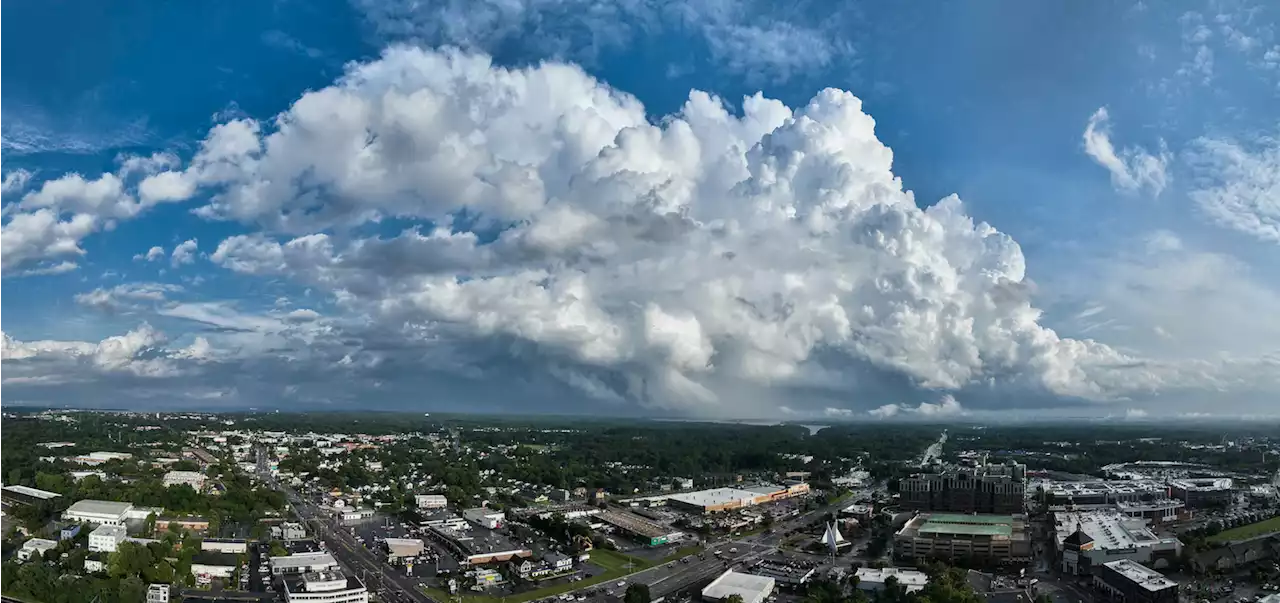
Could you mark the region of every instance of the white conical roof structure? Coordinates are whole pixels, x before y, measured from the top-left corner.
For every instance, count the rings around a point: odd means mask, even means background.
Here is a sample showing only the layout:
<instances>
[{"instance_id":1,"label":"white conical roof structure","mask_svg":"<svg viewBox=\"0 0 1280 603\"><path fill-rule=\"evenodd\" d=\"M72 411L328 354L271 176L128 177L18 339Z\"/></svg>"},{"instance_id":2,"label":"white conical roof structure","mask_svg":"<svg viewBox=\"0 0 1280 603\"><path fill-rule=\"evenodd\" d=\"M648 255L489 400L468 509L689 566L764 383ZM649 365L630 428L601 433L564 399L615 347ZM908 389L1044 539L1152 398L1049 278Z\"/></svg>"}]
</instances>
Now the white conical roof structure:
<instances>
[{"instance_id":1,"label":"white conical roof structure","mask_svg":"<svg viewBox=\"0 0 1280 603\"><path fill-rule=\"evenodd\" d=\"M837 529L836 524L833 522L827 524L826 531L823 537L824 542L833 554L838 551L838 546L846 542L844 538Z\"/></svg>"}]
</instances>

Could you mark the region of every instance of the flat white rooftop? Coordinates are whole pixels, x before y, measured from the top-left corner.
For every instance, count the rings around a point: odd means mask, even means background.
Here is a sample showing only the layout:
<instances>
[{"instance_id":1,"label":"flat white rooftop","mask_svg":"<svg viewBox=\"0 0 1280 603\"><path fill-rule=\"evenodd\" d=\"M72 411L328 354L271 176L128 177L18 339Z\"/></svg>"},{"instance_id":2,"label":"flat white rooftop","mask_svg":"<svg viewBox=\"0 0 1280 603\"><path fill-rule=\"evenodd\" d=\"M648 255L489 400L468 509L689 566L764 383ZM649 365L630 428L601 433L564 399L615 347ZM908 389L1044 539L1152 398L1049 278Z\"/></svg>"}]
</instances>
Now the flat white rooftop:
<instances>
[{"instance_id":1,"label":"flat white rooftop","mask_svg":"<svg viewBox=\"0 0 1280 603\"><path fill-rule=\"evenodd\" d=\"M44 500L61 497L56 493L20 485L10 485L3 488L4 491L27 496Z\"/></svg>"},{"instance_id":2,"label":"flat white rooftop","mask_svg":"<svg viewBox=\"0 0 1280 603\"><path fill-rule=\"evenodd\" d=\"M92 500L81 500L72 504L65 512L69 514L84 515L96 515L117 517L123 515L132 508L133 504L123 502Z\"/></svg>"},{"instance_id":3,"label":"flat white rooftop","mask_svg":"<svg viewBox=\"0 0 1280 603\"><path fill-rule=\"evenodd\" d=\"M893 577L908 593L921 590L928 584L928 575L922 571L890 567L881 569L865 568L860 568L855 572L861 584L883 584L888 578Z\"/></svg>"},{"instance_id":4,"label":"flat white rooftop","mask_svg":"<svg viewBox=\"0 0 1280 603\"><path fill-rule=\"evenodd\" d=\"M97 526L91 533L91 536L109 536L117 539L124 538L127 534L126 528L122 526L104 525Z\"/></svg>"},{"instance_id":5,"label":"flat white rooftop","mask_svg":"<svg viewBox=\"0 0 1280 603\"><path fill-rule=\"evenodd\" d=\"M1123 559L1103 564L1107 567L1119 573L1140 586L1150 591L1157 591L1172 587L1176 587L1177 583L1171 580L1154 570L1128 559Z\"/></svg>"},{"instance_id":6,"label":"flat white rooftop","mask_svg":"<svg viewBox=\"0 0 1280 603\"><path fill-rule=\"evenodd\" d=\"M1189 479L1171 480L1168 485L1190 491L1214 491L1229 490L1233 488L1233 480L1230 478L1187 478Z\"/></svg>"},{"instance_id":7,"label":"flat white rooftop","mask_svg":"<svg viewBox=\"0 0 1280 603\"><path fill-rule=\"evenodd\" d=\"M306 552L283 556L276 556L270 557L270 563L273 568L290 569L313 567L338 566L336 561L328 552Z\"/></svg>"},{"instance_id":8,"label":"flat white rooftop","mask_svg":"<svg viewBox=\"0 0 1280 603\"><path fill-rule=\"evenodd\" d=\"M1129 518L1114 511L1089 511L1085 512L1065 512L1056 514L1056 537L1060 548L1064 539L1076 530L1077 525L1094 540L1094 548L1099 549L1119 549L1147 547L1164 542L1147 527L1142 519Z\"/></svg>"},{"instance_id":9,"label":"flat white rooftop","mask_svg":"<svg viewBox=\"0 0 1280 603\"><path fill-rule=\"evenodd\" d=\"M701 591L702 596L707 599L722 600L732 595L736 594L742 597L744 603L757 603L763 600L773 589L776 582L773 578L735 572L730 569L717 578Z\"/></svg>"},{"instance_id":10,"label":"flat white rooftop","mask_svg":"<svg viewBox=\"0 0 1280 603\"><path fill-rule=\"evenodd\" d=\"M716 488L706 490L670 495L668 499L682 502L694 506L715 506L740 501L751 501L762 494L753 491L734 488Z\"/></svg>"}]
</instances>

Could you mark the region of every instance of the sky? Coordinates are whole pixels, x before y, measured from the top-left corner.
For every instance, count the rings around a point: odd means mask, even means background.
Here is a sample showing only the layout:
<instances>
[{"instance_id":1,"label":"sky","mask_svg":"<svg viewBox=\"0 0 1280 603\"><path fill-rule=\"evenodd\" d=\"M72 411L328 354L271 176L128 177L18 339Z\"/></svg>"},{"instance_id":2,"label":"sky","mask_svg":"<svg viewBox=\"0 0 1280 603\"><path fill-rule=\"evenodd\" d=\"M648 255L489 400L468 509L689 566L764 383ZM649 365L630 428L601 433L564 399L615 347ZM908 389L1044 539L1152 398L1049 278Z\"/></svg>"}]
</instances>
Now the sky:
<instances>
[{"instance_id":1,"label":"sky","mask_svg":"<svg viewBox=\"0 0 1280 603\"><path fill-rule=\"evenodd\" d=\"M720 0L309 0L104 3L74 0L9 6L3 21L0 117L3 194L2 251L3 403L157 409L370 409L876 421L969 418L1256 419L1280 414L1280 7L1265 2L1055 3L961 2L922 7L892 3Z\"/></svg>"}]
</instances>

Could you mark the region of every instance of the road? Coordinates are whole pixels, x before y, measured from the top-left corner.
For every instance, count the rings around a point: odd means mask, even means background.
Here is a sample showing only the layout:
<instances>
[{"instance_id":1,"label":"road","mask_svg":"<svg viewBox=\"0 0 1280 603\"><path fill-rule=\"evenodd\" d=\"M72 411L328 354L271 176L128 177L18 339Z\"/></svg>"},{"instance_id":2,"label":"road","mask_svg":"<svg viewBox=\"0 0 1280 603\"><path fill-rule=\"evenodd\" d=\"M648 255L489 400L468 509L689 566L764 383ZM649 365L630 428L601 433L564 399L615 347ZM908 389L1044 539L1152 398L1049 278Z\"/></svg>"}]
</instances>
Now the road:
<instances>
[{"instance_id":1,"label":"road","mask_svg":"<svg viewBox=\"0 0 1280 603\"><path fill-rule=\"evenodd\" d=\"M704 556L692 558L689 563L673 562L639 571L617 579L629 583L638 581L650 586L651 595L655 598L678 592L712 579L731 566L747 564L776 552L786 535L829 513L836 514L847 505L846 501L829 504L791 519L778 522L769 534L757 534L735 539L726 539L708 543ZM380 594L384 600L423 603L437 603L418 588L416 580L395 572L353 538L350 533L339 526L322 510L303 499L291 488L279 482L268 469L264 454L259 449L258 470L264 482L285 494L297 516L312 528L338 560L365 580L370 592ZM583 591L614 588L612 584L599 584L568 591L580 595ZM722 551L722 559L713 554L717 550ZM737 553L730 553L730 549L738 549Z\"/></svg>"}]
</instances>

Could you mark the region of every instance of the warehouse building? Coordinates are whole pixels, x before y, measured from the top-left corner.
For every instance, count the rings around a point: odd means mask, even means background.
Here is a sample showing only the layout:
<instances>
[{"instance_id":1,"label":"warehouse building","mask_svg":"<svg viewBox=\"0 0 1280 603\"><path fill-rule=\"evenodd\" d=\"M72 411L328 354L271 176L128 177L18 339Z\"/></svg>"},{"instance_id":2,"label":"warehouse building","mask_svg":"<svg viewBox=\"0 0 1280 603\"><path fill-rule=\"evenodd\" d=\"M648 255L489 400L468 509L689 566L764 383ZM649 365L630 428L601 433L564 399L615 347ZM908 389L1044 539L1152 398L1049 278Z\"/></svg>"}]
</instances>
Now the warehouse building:
<instances>
[{"instance_id":1,"label":"warehouse building","mask_svg":"<svg viewBox=\"0 0 1280 603\"><path fill-rule=\"evenodd\" d=\"M774 592L775 582L773 578L735 572L729 569L715 579L701 591L703 601L718 602L723 602L733 595L738 595L744 603L762 603Z\"/></svg>"},{"instance_id":2,"label":"warehouse building","mask_svg":"<svg viewBox=\"0 0 1280 603\"><path fill-rule=\"evenodd\" d=\"M1111 600L1126 603L1179 603L1178 584L1154 570L1128 559L1108 562L1098 567L1093 576L1094 586L1108 595Z\"/></svg>"},{"instance_id":3,"label":"warehouse building","mask_svg":"<svg viewBox=\"0 0 1280 603\"><path fill-rule=\"evenodd\" d=\"M658 546L681 540L684 534L669 527L655 522L630 512L611 510L605 510L596 516L601 521L635 537L649 546Z\"/></svg>"},{"instance_id":4,"label":"warehouse building","mask_svg":"<svg viewBox=\"0 0 1280 603\"><path fill-rule=\"evenodd\" d=\"M1233 480L1229 478L1194 478L1188 479L1173 480L1169 482L1169 495L1182 501L1190 508L1218 507L1230 504L1233 493Z\"/></svg>"},{"instance_id":5,"label":"warehouse building","mask_svg":"<svg viewBox=\"0 0 1280 603\"><path fill-rule=\"evenodd\" d=\"M136 507L130 503L109 501L89 500L80 500L70 506L62 515L63 520L100 525L122 526L129 520L142 520L152 513L159 515L164 509L145 507Z\"/></svg>"},{"instance_id":6,"label":"warehouse building","mask_svg":"<svg viewBox=\"0 0 1280 603\"><path fill-rule=\"evenodd\" d=\"M14 506L37 504L43 501L48 501L61 497L56 493L20 485L4 486L0 494L0 508L7 510Z\"/></svg>"},{"instance_id":7,"label":"warehouse building","mask_svg":"<svg viewBox=\"0 0 1280 603\"><path fill-rule=\"evenodd\" d=\"M901 559L922 562L935 559L1008 565L1025 563L1031 560L1031 544L1024 519L1019 516L998 515L920 514L907 522L895 536L895 555Z\"/></svg>"},{"instance_id":8,"label":"warehouse building","mask_svg":"<svg viewBox=\"0 0 1280 603\"><path fill-rule=\"evenodd\" d=\"M740 488L719 488L655 497L672 506L703 513L723 512L809 494L810 490L808 483L796 483L789 485L765 484Z\"/></svg>"},{"instance_id":9,"label":"warehouse building","mask_svg":"<svg viewBox=\"0 0 1280 603\"><path fill-rule=\"evenodd\" d=\"M1093 511L1089 512L1066 512L1054 514L1057 548L1060 556L1063 572L1072 575L1086 575L1092 573L1091 569L1115 560L1126 559L1162 569L1178 559L1181 549L1181 543L1176 537L1161 538L1147 527L1145 520L1127 517L1115 511Z\"/></svg>"}]
</instances>

